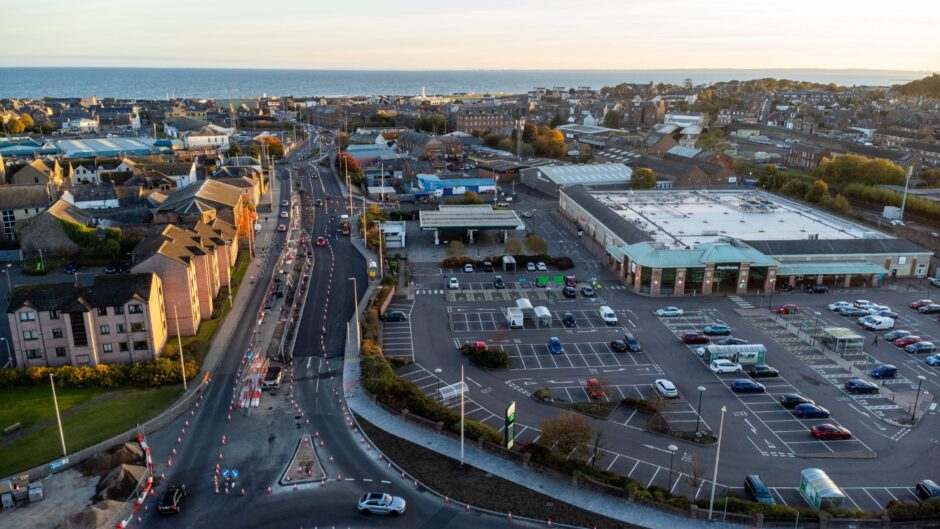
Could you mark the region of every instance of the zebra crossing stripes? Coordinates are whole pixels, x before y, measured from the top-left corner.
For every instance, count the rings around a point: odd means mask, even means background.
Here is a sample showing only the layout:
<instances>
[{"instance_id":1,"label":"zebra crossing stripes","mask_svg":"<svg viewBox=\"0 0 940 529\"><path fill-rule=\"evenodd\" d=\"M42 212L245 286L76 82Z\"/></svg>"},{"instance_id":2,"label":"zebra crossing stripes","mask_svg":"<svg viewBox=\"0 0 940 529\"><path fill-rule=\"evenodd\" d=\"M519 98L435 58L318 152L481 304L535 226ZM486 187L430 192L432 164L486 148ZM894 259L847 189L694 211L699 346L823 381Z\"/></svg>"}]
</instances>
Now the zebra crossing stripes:
<instances>
[{"instance_id":1,"label":"zebra crossing stripes","mask_svg":"<svg viewBox=\"0 0 940 529\"><path fill-rule=\"evenodd\" d=\"M728 295L727 298L733 302L741 308L750 309L754 308L753 304L752 304L740 296L736 295Z\"/></svg>"}]
</instances>

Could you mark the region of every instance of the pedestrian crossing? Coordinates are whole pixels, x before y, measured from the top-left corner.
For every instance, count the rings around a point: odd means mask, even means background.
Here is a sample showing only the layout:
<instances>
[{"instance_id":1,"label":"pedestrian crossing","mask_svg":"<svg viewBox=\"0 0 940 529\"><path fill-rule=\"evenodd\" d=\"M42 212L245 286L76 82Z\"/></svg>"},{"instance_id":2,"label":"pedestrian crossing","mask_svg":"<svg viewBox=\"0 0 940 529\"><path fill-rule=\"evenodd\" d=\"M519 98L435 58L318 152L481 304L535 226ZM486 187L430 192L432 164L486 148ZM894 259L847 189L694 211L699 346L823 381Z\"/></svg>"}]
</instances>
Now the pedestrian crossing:
<instances>
[{"instance_id":1,"label":"pedestrian crossing","mask_svg":"<svg viewBox=\"0 0 940 529\"><path fill-rule=\"evenodd\" d=\"M745 299L740 296L736 295L728 295L727 298L733 302L741 308L746 309L751 309L755 306L749 302Z\"/></svg>"}]
</instances>

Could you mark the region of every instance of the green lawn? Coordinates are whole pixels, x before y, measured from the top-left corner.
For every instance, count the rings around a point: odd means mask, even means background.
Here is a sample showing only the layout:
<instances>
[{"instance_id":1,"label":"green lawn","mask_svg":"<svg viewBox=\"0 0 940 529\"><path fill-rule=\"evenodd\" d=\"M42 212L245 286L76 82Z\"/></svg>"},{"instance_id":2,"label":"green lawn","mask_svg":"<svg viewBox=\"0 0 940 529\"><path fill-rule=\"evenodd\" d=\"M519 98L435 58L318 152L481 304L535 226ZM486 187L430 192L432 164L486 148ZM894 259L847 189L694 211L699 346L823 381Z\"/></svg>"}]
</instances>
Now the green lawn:
<instances>
[{"instance_id":1,"label":"green lawn","mask_svg":"<svg viewBox=\"0 0 940 529\"><path fill-rule=\"evenodd\" d=\"M182 394L182 386L175 385L152 389L123 389L121 397L107 400L62 419L67 450L71 453L116 435L146 421L173 403ZM52 424L14 441L0 450L0 476L9 475L61 457L61 449L56 425Z\"/></svg>"},{"instance_id":2,"label":"green lawn","mask_svg":"<svg viewBox=\"0 0 940 529\"><path fill-rule=\"evenodd\" d=\"M54 418L54 410L50 385L46 383L31 387L24 387L0 390L0 418L0 430L18 422L25 428L49 418ZM86 402L97 396L107 392L107 388L96 388L56 388L60 412L64 413L68 409Z\"/></svg>"}]
</instances>

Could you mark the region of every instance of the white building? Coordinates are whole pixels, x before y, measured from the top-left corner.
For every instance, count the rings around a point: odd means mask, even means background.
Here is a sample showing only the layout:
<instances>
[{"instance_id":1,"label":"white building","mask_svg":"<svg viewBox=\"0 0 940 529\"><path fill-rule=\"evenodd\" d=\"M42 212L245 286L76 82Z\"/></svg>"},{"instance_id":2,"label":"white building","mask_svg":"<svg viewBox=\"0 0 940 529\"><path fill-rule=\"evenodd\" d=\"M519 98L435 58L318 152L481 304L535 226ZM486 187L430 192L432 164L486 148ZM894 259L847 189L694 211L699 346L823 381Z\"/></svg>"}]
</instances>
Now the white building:
<instances>
[{"instance_id":1,"label":"white building","mask_svg":"<svg viewBox=\"0 0 940 529\"><path fill-rule=\"evenodd\" d=\"M212 148L223 151L228 151L229 147L229 134L219 130L210 126L206 126L197 131L191 132L184 135L183 139L185 147L189 149Z\"/></svg>"},{"instance_id":2,"label":"white building","mask_svg":"<svg viewBox=\"0 0 940 529\"><path fill-rule=\"evenodd\" d=\"M71 133L94 133L98 131L99 125L97 120L86 118L78 118L62 122L61 131Z\"/></svg>"},{"instance_id":3,"label":"white building","mask_svg":"<svg viewBox=\"0 0 940 529\"><path fill-rule=\"evenodd\" d=\"M664 124L672 124L677 125L680 129L694 125L705 127L705 114L698 112L670 112L665 114L664 119Z\"/></svg>"}]
</instances>

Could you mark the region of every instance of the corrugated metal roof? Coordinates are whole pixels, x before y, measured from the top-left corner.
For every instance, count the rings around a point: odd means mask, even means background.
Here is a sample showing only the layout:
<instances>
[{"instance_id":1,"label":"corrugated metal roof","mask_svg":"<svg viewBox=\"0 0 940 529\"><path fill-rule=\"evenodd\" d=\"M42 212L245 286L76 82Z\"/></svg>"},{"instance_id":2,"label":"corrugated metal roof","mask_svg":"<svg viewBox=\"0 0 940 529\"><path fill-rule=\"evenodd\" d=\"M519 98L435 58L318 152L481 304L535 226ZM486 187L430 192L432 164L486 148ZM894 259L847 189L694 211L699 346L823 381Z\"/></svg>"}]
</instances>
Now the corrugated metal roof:
<instances>
[{"instance_id":1,"label":"corrugated metal roof","mask_svg":"<svg viewBox=\"0 0 940 529\"><path fill-rule=\"evenodd\" d=\"M538 167L539 176L544 176L557 185L573 185L582 184L586 185L612 183L630 183L632 176L633 170L622 163L609 163L605 164L594 164L547 166Z\"/></svg>"},{"instance_id":2,"label":"corrugated metal roof","mask_svg":"<svg viewBox=\"0 0 940 529\"><path fill-rule=\"evenodd\" d=\"M751 248L737 246L727 243L704 244L690 249L678 249L658 248L647 242L640 242L635 244L625 246L620 249L635 262L641 266L655 268L703 268L709 263L741 263L746 262L753 266L777 266L776 261Z\"/></svg>"},{"instance_id":3,"label":"corrugated metal roof","mask_svg":"<svg viewBox=\"0 0 940 529\"><path fill-rule=\"evenodd\" d=\"M883 274L887 274L888 270L881 266L867 261L828 261L824 262L815 262L781 263L777 271L777 276L816 275L843 275L850 274L854 275Z\"/></svg>"},{"instance_id":4,"label":"corrugated metal roof","mask_svg":"<svg viewBox=\"0 0 940 529\"><path fill-rule=\"evenodd\" d=\"M438 211L420 211L419 225L422 230L447 229L506 229L521 230L525 229L525 225L513 210L495 210L487 205L455 205L453 206L441 206Z\"/></svg>"}]
</instances>

